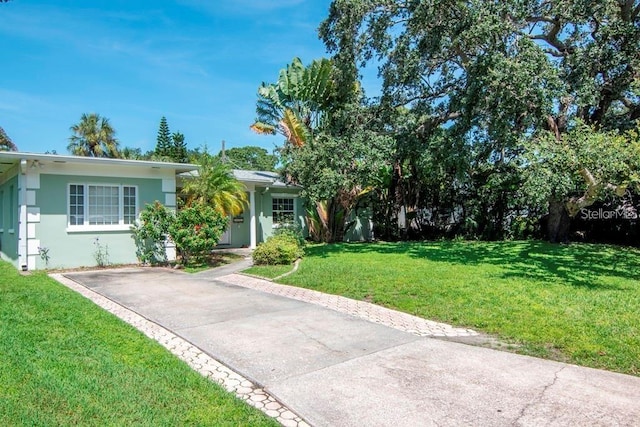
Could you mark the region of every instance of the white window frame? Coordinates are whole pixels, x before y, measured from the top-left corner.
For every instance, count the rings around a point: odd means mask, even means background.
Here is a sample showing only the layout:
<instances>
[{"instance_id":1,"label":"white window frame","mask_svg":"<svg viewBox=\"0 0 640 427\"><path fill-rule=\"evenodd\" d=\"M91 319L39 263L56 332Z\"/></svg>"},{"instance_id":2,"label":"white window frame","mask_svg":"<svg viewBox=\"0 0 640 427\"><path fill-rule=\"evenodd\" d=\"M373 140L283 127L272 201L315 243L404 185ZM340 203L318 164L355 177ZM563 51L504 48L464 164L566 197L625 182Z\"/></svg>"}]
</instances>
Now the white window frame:
<instances>
[{"instance_id":1,"label":"white window frame","mask_svg":"<svg viewBox=\"0 0 640 427\"><path fill-rule=\"evenodd\" d=\"M297 195L285 193L271 193L271 203L272 211L271 215L272 219L272 228L278 228L282 226L282 223L275 222L275 217L273 207L274 199L292 199L293 203L293 222L296 223L297 219L297 205L296 201Z\"/></svg>"},{"instance_id":2,"label":"white window frame","mask_svg":"<svg viewBox=\"0 0 640 427\"><path fill-rule=\"evenodd\" d=\"M105 183L79 182L72 182L67 184L67 198L66 202L67 212L67 232L73 232L96 231L129 231L132 225L134 225L135 221L130 224L126 224L124 218L124 188L134 188L135 194L135 218L137 218L139 211L139 190L137 185ZM91 225L89 222L90 215L89 208L89 186L102 187L118 187L118 224L101 224ZM83 224L75 225L71 225L71 186L79 186L83 187Z\"/></svg>"}]
</instances>

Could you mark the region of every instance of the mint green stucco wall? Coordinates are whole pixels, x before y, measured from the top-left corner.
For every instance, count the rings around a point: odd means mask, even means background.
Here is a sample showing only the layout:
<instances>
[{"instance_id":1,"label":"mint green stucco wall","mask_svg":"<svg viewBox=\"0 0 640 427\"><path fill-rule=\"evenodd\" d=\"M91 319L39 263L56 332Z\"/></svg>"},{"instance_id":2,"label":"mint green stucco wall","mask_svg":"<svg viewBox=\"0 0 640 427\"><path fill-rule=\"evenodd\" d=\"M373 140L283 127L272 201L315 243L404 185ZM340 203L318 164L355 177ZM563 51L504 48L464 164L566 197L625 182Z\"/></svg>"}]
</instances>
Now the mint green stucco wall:
<instances>
[{"instance_id":1,"label":"mint green stucco wall","mask_svg":"<svg viewBox=\"0 0 640 427\"><path fill-rule=\"evenodd\" d=\"M0 231L0 255L3 260L10 262L18 267L18 194L19 190L18 185L17 173L0 185Z\"/></svg>"},{"instance_id":2,"label":"mint green stucco wall","mask_svg":"<svg viewBox=\"0 0 640 427\"><path fill-rule=\"evenodd\" d=\"M298 190L282 189L271 189L267 191L266 188L256 187L256 200L258 216L258 242L262 242L272 235L274 230L273 225L272 201L274 193L279 197L289 195L294 196L295 210L297 223L305 230L305 219L303 201L298 195Z\"/></svg>"},{"instance_id":3,"label":"mint green stucco wall","mask_svg":"<svg viewBox=\"0 0 640 427\"><path fill-rule=\"evenodd\" d=\"M146 204L152 203L157 200L163 202L165 196L162 190L162 179L103 177L64 175L42 174L40 178L40 187L36 192L36 204L40 209L40 222L36 224L36 234L41 246L49 249L49 268L61 268L83 266L95 266L96 237L102 246L108 248L109 262L115 264L137 263L135 244L129 231L89 231L85 232L67 231L67 202L68 184L73 183L108 184L138 186L138 210L143 209ZM37 268L46 268L44 261L37 259Z\"/></svg>"},{"instance_id":4,"label":"mint green stucco wall","mask_svg":"<svg viewBox=\"0 0 640 427\"><path fill-rule=\"evenodd\" d=\"M255 187L255 210L257 229L257 243L264 242L267 238L273 234L272 207L272 193L283 196L288 195L294 197L296 216L299 225L305 230L304 210L303 201L298 195L298 191L294 189L268 189L264 187ZM237 248L250 246L250 210L248 206L239 217L242 218L242 222L233 222L232 218L229 225L230 231L230 245L219 245L219 247L232 247Z\"/></svg>"}]
</instances>

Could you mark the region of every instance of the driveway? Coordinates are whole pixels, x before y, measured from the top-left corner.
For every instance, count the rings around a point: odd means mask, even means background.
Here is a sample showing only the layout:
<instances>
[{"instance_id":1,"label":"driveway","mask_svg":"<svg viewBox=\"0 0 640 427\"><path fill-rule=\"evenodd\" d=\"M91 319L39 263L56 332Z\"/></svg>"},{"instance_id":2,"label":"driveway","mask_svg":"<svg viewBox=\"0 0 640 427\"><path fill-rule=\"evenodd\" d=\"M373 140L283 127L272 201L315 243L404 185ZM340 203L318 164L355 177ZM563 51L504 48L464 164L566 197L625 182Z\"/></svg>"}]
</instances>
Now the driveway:
<instances>
[{"instance_id":1,"label":"driveway","mask_svg":"<svg viewBox=\"0 0 640 427\"><path fill-rule=\"evenodd\" d=\"M312 425L323 426L536 425L640 425L640 378L529 357L415 335L312 304L235 285L216 275L193 275L162 269L127 269L72 273L65 276L165 327L247 378L259 384Z\"/></svg>"}]
</instances>

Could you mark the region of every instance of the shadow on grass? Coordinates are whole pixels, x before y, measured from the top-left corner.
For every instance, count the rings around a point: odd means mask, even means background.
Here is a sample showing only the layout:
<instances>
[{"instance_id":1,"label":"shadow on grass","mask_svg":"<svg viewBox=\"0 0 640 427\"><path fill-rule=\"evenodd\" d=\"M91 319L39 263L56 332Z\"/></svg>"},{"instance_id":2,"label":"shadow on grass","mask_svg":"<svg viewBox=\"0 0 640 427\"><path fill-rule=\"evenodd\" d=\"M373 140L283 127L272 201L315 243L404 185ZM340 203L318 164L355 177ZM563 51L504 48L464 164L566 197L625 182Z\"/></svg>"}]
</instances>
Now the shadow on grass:
<instances>
[{"instance_id":1,"label":"shadow on grass","mask_svg":"<svg viewBox=\"0 0 640 427\"><path fill-rule=\"evenodd\" d=\"M336 254L350 253L355 254L404 254L413 258L454 264L471 265L487 264L502 267L499 278L506 279L512 278L547 282L560 281L573 286L594 289L625 290L626 289L608 281L609 277L640 281L640 251L636 249L606 245L584 244L559 245L538 241L476 242L438 241L440 242L358 243L347 243L312 246L305 249L308 257L329 257Z\"/></svg>"}]
</instances>

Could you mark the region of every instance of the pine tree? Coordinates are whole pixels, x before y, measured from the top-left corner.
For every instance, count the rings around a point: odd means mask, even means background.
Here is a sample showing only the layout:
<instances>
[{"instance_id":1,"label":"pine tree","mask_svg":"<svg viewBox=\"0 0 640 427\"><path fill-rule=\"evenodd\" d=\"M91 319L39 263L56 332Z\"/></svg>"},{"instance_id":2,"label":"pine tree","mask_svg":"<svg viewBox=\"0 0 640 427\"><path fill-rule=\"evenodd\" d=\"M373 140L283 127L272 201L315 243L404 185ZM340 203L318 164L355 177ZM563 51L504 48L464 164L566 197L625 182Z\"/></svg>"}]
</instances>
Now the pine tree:
<instances>
[{"instance_id":1,"label":"pine tree","mask_svg":"<svg viewBox=\"0 0 640 427\"><path fill-rule=\"evenodd\" d=\"M176 132L171 135L172 144L171 145L171 157L174 162L181 163L188 163L188 152L186 143L185 138L183 134L179 132Z\"/></svg>"},{"instance_id":2,"label":"pine tree","mask_svg":"<svg viewBox=\"0 0 640 427\"><path fill-rule=\"evenodd\" d=\"M155 150L155 154L159 157L172 157L171 149L172 143L170 131L167 122L166 117L163 116L161 119L158 132L156 149Z\"/></svg>"}]
</instances>

